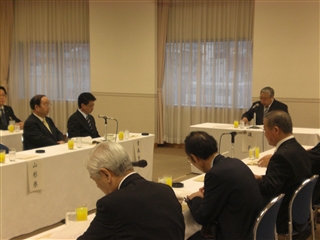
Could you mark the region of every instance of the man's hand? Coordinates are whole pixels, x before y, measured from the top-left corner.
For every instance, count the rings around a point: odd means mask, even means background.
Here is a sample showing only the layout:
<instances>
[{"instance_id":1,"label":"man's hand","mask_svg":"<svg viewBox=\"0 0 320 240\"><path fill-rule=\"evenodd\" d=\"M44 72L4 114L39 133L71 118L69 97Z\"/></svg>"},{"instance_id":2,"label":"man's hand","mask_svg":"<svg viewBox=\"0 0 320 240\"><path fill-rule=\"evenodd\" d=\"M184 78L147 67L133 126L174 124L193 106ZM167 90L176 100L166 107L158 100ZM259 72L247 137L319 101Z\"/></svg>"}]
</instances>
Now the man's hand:
<instances>
[{"instance_id":1,"label":"man's hand","mask_svg":"<svg viewBox=\"0 0 320 240\"><path fill-rule=\"evenodd\" d=\"M248 123L248 119L245 117L244 116L241 120L246 124Z\"/></svg>"},{"instance_id":2,"label":"man's hand","mask_svg":"<svg viewBox=\"0 0 320 240\"><path fill-rule=\"evenodd\" d=\"M261 158L258 162L258 166L261 167L267 167L269 163L270 159L272 156L272 154L268 154L270 155L267 155Z\"/></svg>"}]
</instances>

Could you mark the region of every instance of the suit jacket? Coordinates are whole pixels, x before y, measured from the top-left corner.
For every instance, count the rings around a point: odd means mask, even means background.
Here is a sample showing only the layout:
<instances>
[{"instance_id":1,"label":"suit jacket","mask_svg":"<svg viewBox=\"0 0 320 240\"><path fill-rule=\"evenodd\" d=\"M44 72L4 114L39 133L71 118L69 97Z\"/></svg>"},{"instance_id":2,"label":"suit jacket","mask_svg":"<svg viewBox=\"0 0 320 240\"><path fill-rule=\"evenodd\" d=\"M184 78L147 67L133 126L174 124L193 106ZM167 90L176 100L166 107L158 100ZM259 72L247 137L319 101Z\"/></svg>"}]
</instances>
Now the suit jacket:
<instances>
[{"instance_id":1,"label":"suit jacket","mask_svg":"<svg viewBox=\"0 0 320 240\"><path fill-rule=\"evenodd\" d=\"M232 158L226 158L219 154L215 159L212 168L205 174L204 187L204 198L196 197L187 203L194 218L198 223L203 225L210 224L214 222L218 223L217 239L251 239L253 232L252 230L254 222L263 207L263 200L257 183L251 170L241 160Z\"/></svg>"},{"instance_id":2,"label":"suit jacket","mask_svg":"<svg viewBox=\"0 0 320 240\"><path fill-rule=\"evenodd\" d=\"M83 240L112 239L138 239L180 240L184 239L185 225L181 205L178 201L171 187L164 184L147 181L138 174L134 173L126 178L121 184L121 188L101 198L96 204L97 210L96 215L86 232L77 239Z\"/></svg>"},{"instance_id":3,"label":"suit jacket","mask_svg":"<svg viewBox=\"0 0 320 240\"><path fill-rule=\"evenodd\" d=\"M308 151L307 150L310 159L311 161L311 170L313 175L317 174L320 178L320 141L315 147ZM320 204L320 180L318 179L313 192L313 203L316 204Z\"/></svg>"},{"instance_id":4,"label":"suit jacket","mask_svg":"<svg viewBox=\"0 0 320 240\"><path fill-rule=\"evenodd\" d=\"M243 114L241 118L242 118L246 117L250 122L252 120L254 116L254 112L256 112L256 125L261 125L263 124L264 106L259 102L261 101L256 101L258 102L254 102L249 110ZM268 112L275 110L280 110L284 111L288 113L288 109L287 105L274 99L274 100L270 107ZM254 107L257 103L260 105L253 109L253 105Z\"/></svg>"},{"instance_id":5,"label":"suit jacket","mask_svg":"<svg viewBox=\"0 0 320 240\"><path fill-rule=\"evenodd\" d=\"M270 160L266 171L266 175L262 176L262 180L258 180L260 189L262 194L266 199L268 201L282 193L286 194L285 195L279 210L277 220L277 229L279 233L284 233L288 231L288 209L289 203L295 191L301 184L305 180L311 177L311 163L307 151L297 142L295 138L292 138L282 143L273 155Z\"/></svg>"},{"instance_id":6,"label":"suit jacket","mask_svg":"<svg viewBox=\"0 0 320 240\"><path fill-rule=\"evenodd\" d=\"M54 123L52 119L48 117L45 117L46 120L51 130L51 133L40 120L40 119L33 114L31 114L27 119L25 122L24 126L23 137L24 150L26 150L43 147L47 146L56 145L58 141L65 140L63 135L57 128Z\"/></svg>"},{"instance_id":7,"label":"suit jacket","mask_svg":"<svg viewBox=\"0 0 320 240\"><path fill-rule=\"evenodd\" d=\"M4 111L7 122L8 125L10 120L15 120L15 122L21 122L21 120L16 117L12 108L9 106L4 105L3 108L4 106ZM8 126L3 124L0 116L0 129L3 130L8 130Z\"/></svg>"},{"instance_id":8,"label":"suit jacket","mask_svg":"<svg viewBox=\"0 0 320 240\"><path fill-rule=\"evenodd\" d=\"M68 120L67 126L68 130L68 136L69 138L90 136L93 138L101 137L100 136L97 130L94 117L91 115L89 115L93 131L93 133L91 130L88 124L88 123L80 111L77 110L77 111L70 116Z\"/></svg>"}]
</instances>

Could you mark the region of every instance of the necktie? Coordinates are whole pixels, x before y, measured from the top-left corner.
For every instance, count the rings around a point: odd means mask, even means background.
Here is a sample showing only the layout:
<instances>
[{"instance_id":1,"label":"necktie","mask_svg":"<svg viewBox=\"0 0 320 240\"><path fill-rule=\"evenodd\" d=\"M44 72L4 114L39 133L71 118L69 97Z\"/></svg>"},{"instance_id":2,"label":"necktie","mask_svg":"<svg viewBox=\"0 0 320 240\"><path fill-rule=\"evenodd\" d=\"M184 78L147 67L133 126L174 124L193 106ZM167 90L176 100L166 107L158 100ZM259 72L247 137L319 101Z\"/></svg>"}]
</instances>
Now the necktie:
<instances>
[{"instance_id":1,"label":"necktie","mask_svg":"<svg viewBox=\"0 0 320 240\"><path fill-rule=\"evenodd\" d=\"M265 107L263 116L264 118L267 113L268 113L269 107Z\"/></svg>"},{"instance_id":2,"label":"necktie","mask_svg":"<svg viewBox=\"0 0 320 240\"><path fill-rule=\"evenodd\" d=\"M51 133L52 133L48 124L46 121L45 117L43 120L43 123L50 132Z\"/></svg>"},{"instance_id":3,"label":"necktie","mask_svg":"<svg viewBox=\"0 0 320 240\"><path fill-rule=\"evenodd\" d=\"M86 120L88 124L91 131L92 133L93 131L93 130L91 122L89 115L87 115L86 118Z\"/></svg>"},{"instance_id":4,"label":"necktie","mask_svg":"<svg viewBox=\"0 0 320 240\"><path fill-rule=\"evenodd\" d=\"M0 109L1 113L1 119L2 125L5 127L3 128L7 128L8 125L7 122L4 112L4 109L2 108Z\"/></svg>"}]
</instances>

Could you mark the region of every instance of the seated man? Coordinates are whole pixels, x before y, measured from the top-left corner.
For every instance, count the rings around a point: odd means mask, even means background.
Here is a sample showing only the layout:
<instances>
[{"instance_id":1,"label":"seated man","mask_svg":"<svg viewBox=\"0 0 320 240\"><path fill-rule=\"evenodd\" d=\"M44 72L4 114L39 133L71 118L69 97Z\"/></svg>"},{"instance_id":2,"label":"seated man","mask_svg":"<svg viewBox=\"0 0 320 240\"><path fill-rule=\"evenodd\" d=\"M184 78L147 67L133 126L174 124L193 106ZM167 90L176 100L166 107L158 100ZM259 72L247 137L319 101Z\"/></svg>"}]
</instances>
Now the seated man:
<instances>
[{"instance_id":1,"label":"seated man","mask_svg":"<svg viewBox=\"0 0 320 240\"><path fill-rule=\"evenodd\" d=\"M186 201L193 216L196 222L202 225L211 225L217 222L217 234L216 239L245 239L252 238L253 232L253 226L256 219L263 207L263 200L258 185L250 168L239 159L231 158L226 158L218 153L218 149L216 140L205 132L192 132L185 138L185 151L191 164L205 173L204 188L186 197ZM190 237L190 239L202 239L199 232Z\"/></svg>"},{"instance_id":2,"label":"seated man","mask_svg":"<svg viewBox=\"0 0 320 240\"><path fill-rule=\"evenodd\" d=\"M284 111L288 113L288 109L287 105L274 99L274 92L273 88L269 87L264 87L260 92L260 101L254 102L249 110L243 114L241 118L244 123L246 124L253 119L254 115L255 112L256 114L256 125L262 125L263 123L263 118L266 113L275 110L280 110Z\"/></svg>"},{"instance_id":3,"label":"seated man","mask_svg":"<svg viewBox=\"0 0 320 240\"><path fill-rule=\"evenodd\" d=\"M93 138L101 137L100 136L97 130L94 117L90 115L94 108L94 102L96 99L93 94L92 94L88 92L84 92L79 95L78 100L78 105L79 109L69 117L67 125L68 131L68 138L79 137L91 136Z\"/></svg>"},{"instance_id":4,"label":"seated man","mask_svg":"<svg viewBox=\"0 0 320 240\"><path fill-rule=\"evenodd\" d=\"M320 176L320 141L316 146L312 148L307 150L307 152L311 161L311 169L312 175L315 175L316 174ZM315 186L313 193L313 204L320 204L320 181L318 180ZM271 157L272 157L272 153L261 158L258 162L259 166L262 167L267 167Z\"/></svg>"},{"instance_id":5,"label":"seated man","mask_svg":"<svg viewBox=\"0 0 320 240\"><path fill-rule=\"evenodd\" d=\"M58 129L51 118L47 117L50 109L50 103L48 99L45 95L35 95L30 101L30 106L33 112L27 119L24 126L23 138L24 150L28 150L30 149L60 144L64 143L64 137L62 133Z\"/></svg>"},{"instance_id":6,"label":"seated man","mask_svg":"<svg viewBox=\"0 0 320 240\"><path fill-rule=\"evenodd\" d=\"M259 185L261 193L266 199L268 201L282 193L286 194L280 207L277 219L277 233L284 233L288 232L288 223L289 219L288 209L289 203L295 191L301 184L305 180L311 177L311 166L310 159L306 150L297 142L292 133L292 122L289 114L283 111L276 110L266 114L264 120L264 125L265 135L270 145L275 146L276 150L271 158L266 171L266 174L262 176L258 175L255 175Z\"/></svg>"},{"instance_id":7,"label":"seated man","mask_svg":"<svg viewBox=\"0 0 320 240\"><path fill-rule=\"evenodd\" d=\"M20 129L23 129L23 123L20 119L16 117L13 110L10 106L4 105L6 101L7 92L5 88L2 86L0 86L0 127L1 130L8 130L8 125L10 120L13 120L20 125Z\"/></svg>"},{"instance_id":8,"label":"seated man","mask_svg":"<svg viewBox=\"0 0 320 240\"><path fill-rule=\"evenodd\" d=\"M86 232L77 239L81 240L92 239L98 240L113 239L143 239L180 240L184 239L185 227L181 204L178 201L171 187L164 184L151 182L146 180L133 170L132 164L125 150L120 144L112 142L105 142L97 145L88 158L86 164L90 177L94 180L97 186L106 195L97 201L97 210L96 215Z\"/></svg>"}]
</instances>

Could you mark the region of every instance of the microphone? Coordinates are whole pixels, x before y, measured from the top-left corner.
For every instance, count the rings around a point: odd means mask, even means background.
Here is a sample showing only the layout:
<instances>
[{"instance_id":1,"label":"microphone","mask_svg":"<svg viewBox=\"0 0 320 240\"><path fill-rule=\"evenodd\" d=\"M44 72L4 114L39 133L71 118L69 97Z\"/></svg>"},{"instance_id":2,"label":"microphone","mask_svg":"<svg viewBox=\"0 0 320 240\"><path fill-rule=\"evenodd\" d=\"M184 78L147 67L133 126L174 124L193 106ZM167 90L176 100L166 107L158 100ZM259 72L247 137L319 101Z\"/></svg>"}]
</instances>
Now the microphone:
<instances>
[{"instance_id":1,"label":"microphone","mask_svg":"<svg viewBox=\"0 0 320 240\"><path fill-rule=\"evenodd\" d=\"M110 119L110 120L114 120L114 118L112 117L108 117L104 115L98 115L99 118Z\"/></svg>"},{"instance_id":2,"label":"microphone","mask_svg":"<svg viewBox=\"0 0 320 240\"><path fill-rule=\"evenodd\" d=\"M146 160L140 160L138 161L132 162L132 166L134 167L138 167L143 168L147 166L148 164Z\"/></svg>"},{"instance_id":3,"label":"microphone","mask_svg":"<svg viewBox=\"0 0 320 240\"><path fill-rule=\"evenodd\" d=\"M257 103L251 108L254 109L260 105L261 104Z\"/></svg>"},{"instance_id":4,"label":"microphone","mask_svg":"<svg viewBox=\"0 0 320 240\"><path fill-rule=\"evenodd\" d=\"M247 132L245 129L244 131L240 131L234 132L236 131L228 133L229 134L234 135L234 136L238 134L247 134Z\"/></svg>"}]
</instances>

